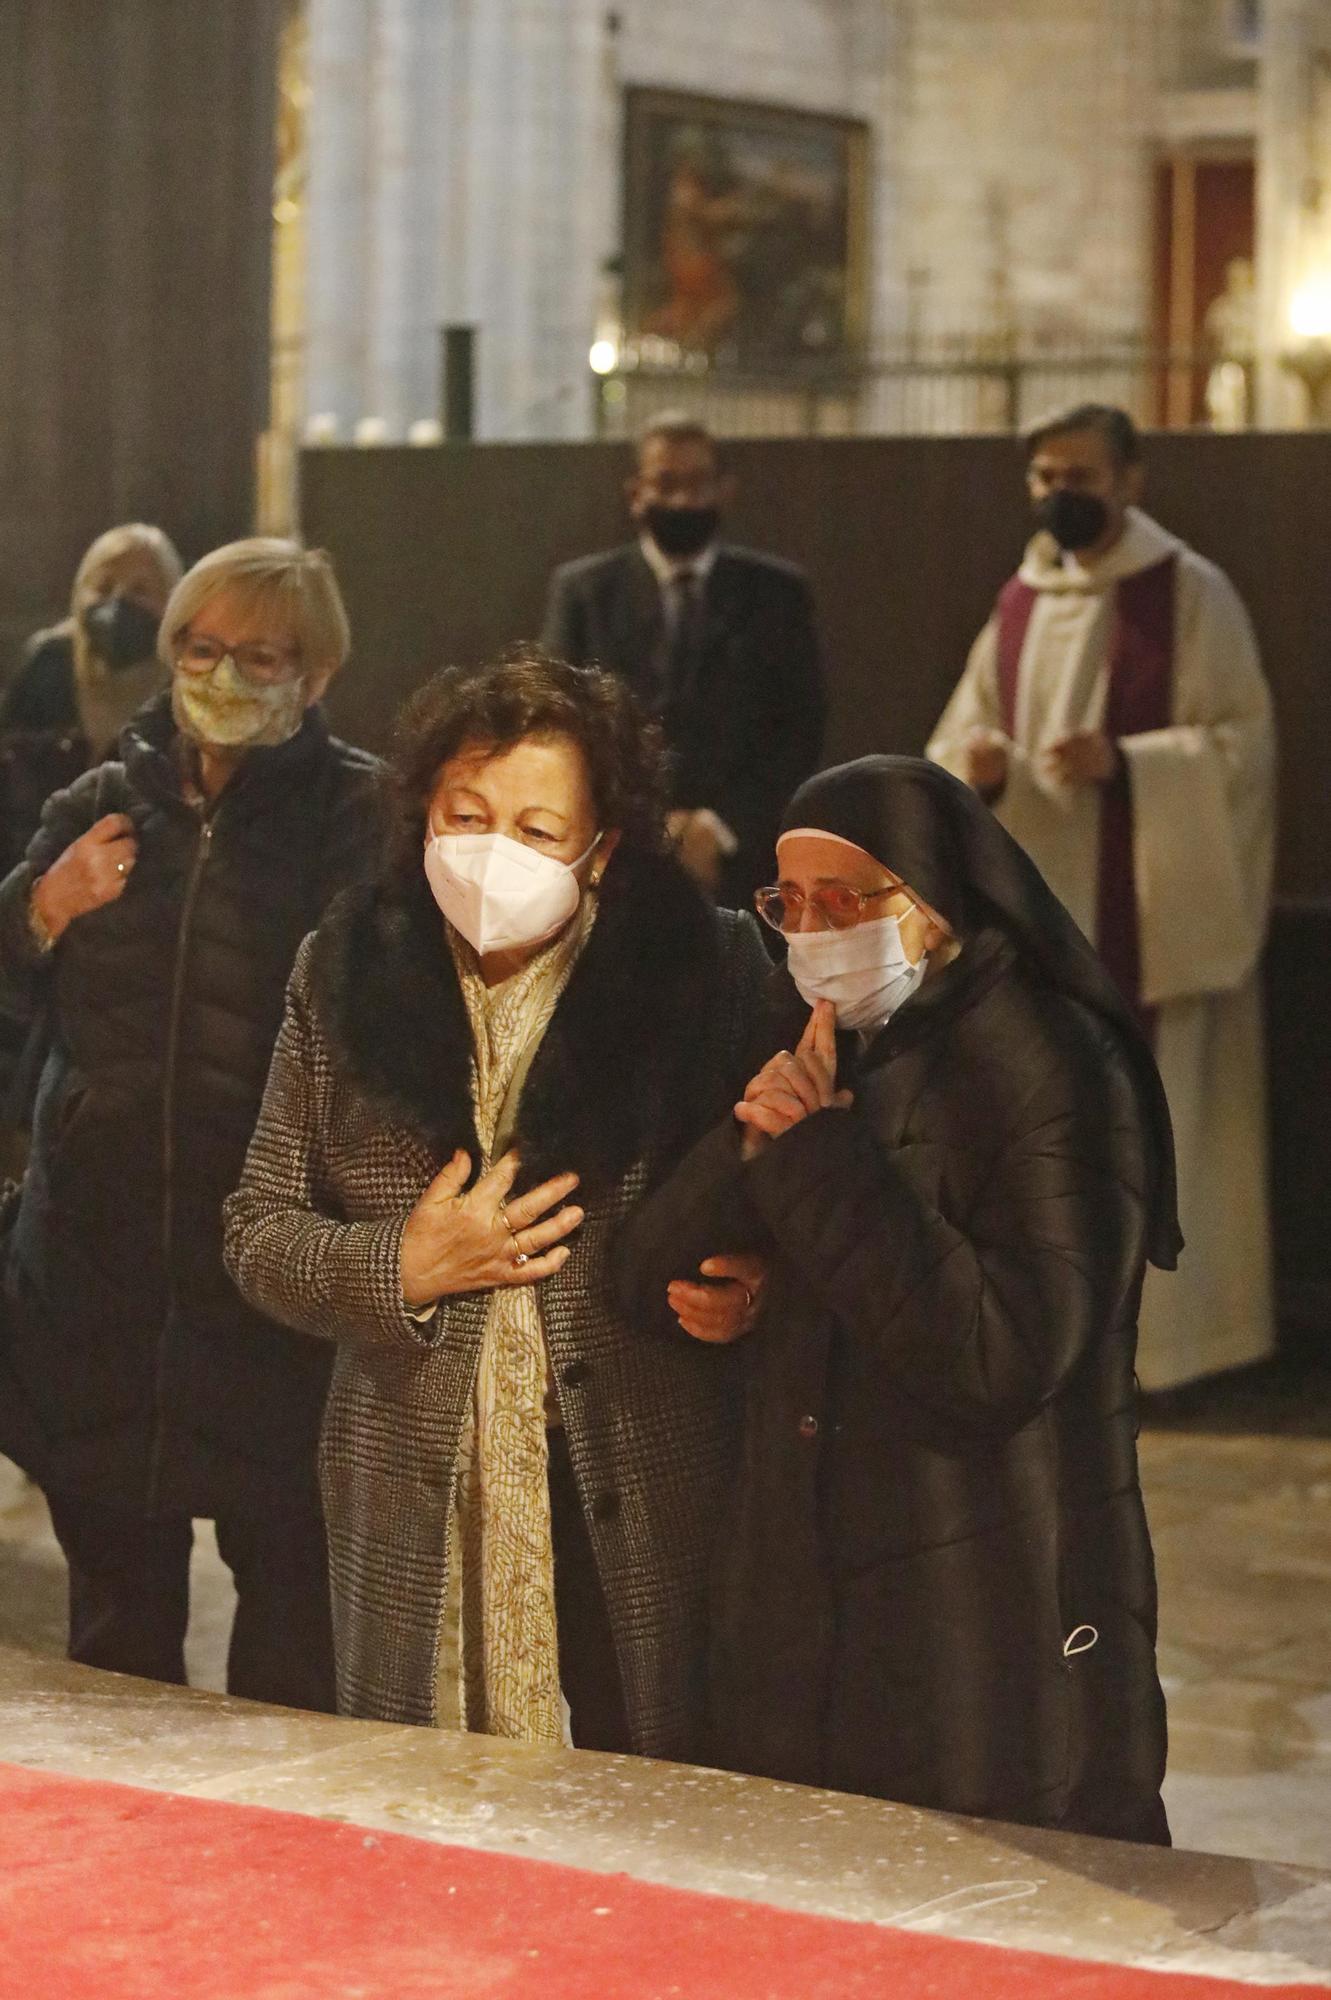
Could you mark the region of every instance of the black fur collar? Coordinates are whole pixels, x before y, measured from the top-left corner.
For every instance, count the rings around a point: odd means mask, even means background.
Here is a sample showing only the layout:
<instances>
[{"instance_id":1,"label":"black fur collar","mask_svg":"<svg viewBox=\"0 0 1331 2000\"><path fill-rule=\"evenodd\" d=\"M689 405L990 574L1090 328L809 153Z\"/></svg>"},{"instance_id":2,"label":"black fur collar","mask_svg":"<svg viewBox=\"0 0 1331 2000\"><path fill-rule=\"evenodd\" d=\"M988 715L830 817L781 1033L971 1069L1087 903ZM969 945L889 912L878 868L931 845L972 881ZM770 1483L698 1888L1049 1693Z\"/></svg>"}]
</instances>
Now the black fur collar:
<instances>
[{"instance_id":1,"label":"black fur collar","mask_svg":"<svg viewBox=\"0 0 1331 2000\"><path fill-rule=\"evenodd\" d=\"M718 1114L724 1058L708 1028L718 1020L721 971L718 919L673 858L621 853L606 874L597 924L556 1010L523 1091L516 1140L523 1154L522 1186L566 1170L578 1171L587 1196L610 1187L637 1159L668 1159ZM386 1119L419 1133L442 1162L460 1147L478 1160L470 1093L471 1029L442 921L423 874L408 886L379 884L348 891L335 903L318 930L312 968L316 1005L337 1057Z\"/></svg>"}]
</instances>

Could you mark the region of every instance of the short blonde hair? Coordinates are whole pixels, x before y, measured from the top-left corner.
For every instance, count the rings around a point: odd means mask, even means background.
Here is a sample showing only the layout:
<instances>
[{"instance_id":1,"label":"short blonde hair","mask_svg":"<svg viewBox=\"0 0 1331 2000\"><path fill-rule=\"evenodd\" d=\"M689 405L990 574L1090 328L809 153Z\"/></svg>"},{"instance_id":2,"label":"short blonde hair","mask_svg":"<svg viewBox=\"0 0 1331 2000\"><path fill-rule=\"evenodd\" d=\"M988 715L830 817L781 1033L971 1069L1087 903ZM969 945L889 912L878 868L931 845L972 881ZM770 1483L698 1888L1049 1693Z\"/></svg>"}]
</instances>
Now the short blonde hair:
<instances>
[{"instance_id":1,"label":"short blonde hair","mask_svg":"<svg viewBox=\"0 0 1331 2000\"><path fill-rule=\"evenodd\" d=\"M183 565L176 548L164 531L154 525L138 522L116 525L98 536L86 550L77 567L71 592L71 615L77 617L82 607L83 595L92 576L107 564L138 552L146 553L161 575L164 598L168 598L181 580Z\"/></svg>"},{"instance_id":2,"label":"short blonde hair","mask_svg":"<svg viewBox=\"0 0 1331 2000\"><path fill-rule=\"evenodd\" d=\"M337 671L350 651L350 627L330 558L324 550L308 550L295 541L271 537L256 537L230 543L206 555L190 569L172 591L158 633L158 656L169 669L175 665L175 643L205 605L222 591L237 598L245 608L277 619L297 647L306 670Z\"/></svg>"}]
</instances>

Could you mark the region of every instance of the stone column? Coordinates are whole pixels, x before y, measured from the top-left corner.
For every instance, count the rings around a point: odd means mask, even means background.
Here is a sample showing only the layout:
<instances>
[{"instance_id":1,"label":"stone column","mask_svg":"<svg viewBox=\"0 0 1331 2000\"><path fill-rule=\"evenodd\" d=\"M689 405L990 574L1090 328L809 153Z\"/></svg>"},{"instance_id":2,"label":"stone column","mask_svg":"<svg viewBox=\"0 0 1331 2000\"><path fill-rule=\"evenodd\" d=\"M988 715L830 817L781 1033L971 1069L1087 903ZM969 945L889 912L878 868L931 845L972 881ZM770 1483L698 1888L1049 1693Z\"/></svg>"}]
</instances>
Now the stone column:
<instances>
[{"instance_id":1,"label":"stone column","mask_svg":"<svg viewBox=\"0 0 1331 2000\"><path fill-rule=\"evenodd\" d=\"M436 246L418 210L431 211L428 168L415 154L422 123L416 117L414 79L433 67L424 12L418 0L377 0L371 11L369 66L364 82L368 132L365 184L364 278L365 342L361 396L364 414L381 419L390 437L400 438L415 411L411 407L413 382L409 382L415 299L428 307L436 266Z\"/></svg>"},{"instance_id":2,"label":"stone column","mask_svg":"<svg viewBox=\"0 0 1331 2000\"><path fill-rule=\"evenodd\" d=\"M594 308L606 174L597 139L602 118L596 70L600 9L585 0L489 0L472 14L467 57L469 142L465 162L465 275L450 274L450 296L462 299L461 316L478 326L481 434L489 437L574 436L586 428L585 369Z\"/></svg>"},{"instance_id":3,"label":"stone column","mask_svg":"<svg viewBox=\"0 0 1331 2000\"><path fill-rule=\"evenodd\" d=\"M373 10L364 0L309 0L309 155L305 353L305 415L334 417L345 434L361 414L366 340L367 301L374 289L374 269L367 234L367 186L370 139L366 113Z\"/></svg>"},{"instance_id":4,"label":"stone column","mask_svg":"<svg viewBox=\"0 0 1331 2000\"><path fill-rule=\"evenodd\" d=\"M77 0L6 0L0 11L0 237L7 259L0 299L0 600L24 621L62 606L78 554L96 532L137 515L160 521L190 556L250 529L257 439L266 421L277 0L215 0L189 7L176 0L120 0L108 7Z\"/></svg>"},{"instance_id":5,"label":"stone column","mask_svg":"<svg viewBox=\"0 0 1331 2000\"><path fill-rule=\"evenodd\" d=\"M1331 292L1331 144L1328 66L1331 62L1331 8L1322 0L1266 0L1259 94L1258 242L1259 349L1257 420L1265 427L1297 425L1307 421L1308 405L1304 390L1279 359L1295 345L1290 306L1303 287L1324 282Z\"/></svg>"}]
</instances>

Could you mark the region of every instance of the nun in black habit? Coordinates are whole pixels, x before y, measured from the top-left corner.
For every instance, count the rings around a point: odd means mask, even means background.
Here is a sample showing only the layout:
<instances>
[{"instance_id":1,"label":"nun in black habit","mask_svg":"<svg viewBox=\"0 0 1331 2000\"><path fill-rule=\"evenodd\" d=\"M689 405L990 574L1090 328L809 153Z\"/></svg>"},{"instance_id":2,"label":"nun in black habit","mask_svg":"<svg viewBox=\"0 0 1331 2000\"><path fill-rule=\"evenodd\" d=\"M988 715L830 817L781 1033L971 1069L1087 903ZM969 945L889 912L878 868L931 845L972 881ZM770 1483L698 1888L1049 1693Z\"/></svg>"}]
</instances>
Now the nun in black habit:
<instances>
[{"instance_id":1,"label":"nun in black habit","mask_svg":"<svg viewBox=\"0 0 1331 2000\"><path fill-rule=\"evenodd\" d=\"M746 1410L742 1455L715 1562L710 1678L711 1760L737 1770L1009 1821L1163 1844L1170 1838L1161 1799L1166 1717L1155 1665L1156 1588L1136 1461L1133 1369L1138 1305L1147 1259L1171 1268L1180 1250L1169 1117L1151 1051L1089 946L1029 860L970 790L925 761L873 756L814 777L793 798L778 851L781 884L756 899L791 947L773 980L770 1028L745 1100L635 1215L618 1257L628 1320L662 1338L734 1339ZM710 1291L698 1282L699 1262L721 1251L756 1260Z\"/></svg>"}]
</instances>

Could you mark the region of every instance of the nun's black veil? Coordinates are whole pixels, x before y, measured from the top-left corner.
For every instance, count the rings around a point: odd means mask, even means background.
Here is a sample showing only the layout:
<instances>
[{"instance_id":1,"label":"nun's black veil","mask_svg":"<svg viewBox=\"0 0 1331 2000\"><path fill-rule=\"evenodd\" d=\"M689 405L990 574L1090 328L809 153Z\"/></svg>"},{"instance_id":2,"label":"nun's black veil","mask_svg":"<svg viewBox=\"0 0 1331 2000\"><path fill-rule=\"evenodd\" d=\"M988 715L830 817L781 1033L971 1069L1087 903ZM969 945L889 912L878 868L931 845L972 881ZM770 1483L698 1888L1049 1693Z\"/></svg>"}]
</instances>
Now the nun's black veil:
<instances>
[{"instance_id":1,"label":"nun's black veil","mask_svg":"<svg viewBox=\"0 0 1331 2000\"><path fill-rule=\"evenodd\" d=\"M783 818L782 832L809 827L842 837L869 852L938 913L961 938L988 923L1001 929L1029 968L1103 1018L1118 1035L1133 1072L1147 1125L1155 1140L1156 1183L1149 1249L1153 1264L1174 1269L1181 1248L1172 1128L1167 1102L1153 1054L1127 1004L1080 930L1027 856L970 788L927 760L881 755L867 757L815 775L796 792Z\"/></svg>"}]
</instances>

